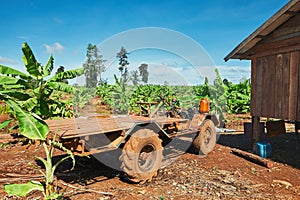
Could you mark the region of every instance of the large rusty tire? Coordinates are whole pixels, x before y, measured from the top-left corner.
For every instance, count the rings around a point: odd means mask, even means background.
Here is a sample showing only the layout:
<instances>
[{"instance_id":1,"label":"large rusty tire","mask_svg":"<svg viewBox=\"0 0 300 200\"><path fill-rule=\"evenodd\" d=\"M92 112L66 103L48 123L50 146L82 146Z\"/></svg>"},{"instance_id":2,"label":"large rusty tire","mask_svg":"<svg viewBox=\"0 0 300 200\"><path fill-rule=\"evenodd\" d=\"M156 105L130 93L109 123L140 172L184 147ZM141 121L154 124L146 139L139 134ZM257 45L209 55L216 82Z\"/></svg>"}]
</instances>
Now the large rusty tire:
<instances>
[{"instance_id":1,"label":"large rusty tire","mask_svg":"<svg viewBox=\"0 0 300 200\"><path fill-rule=\"evenodd\" d=\"M157 175L157 172L161 165L163 157L162 152L163 149L162 144L162 140L152 130L148 129L141 129L136 131L125 144L122 151L122 155L120 157L121 164L121 168L126 174L129 180L136 183L150 181Z\"/></svg>"},{"instance_id":2,"label":"large rusty tire","mask_svg":"<svg viewBox=\"0 0 300 200\"><path fill-rule=\"evenodd\" d=\"M195 152L200 154L199 155L205 156L213 150L216 143L216 131L214 123L212 122L213 121L208 119L204 121L198 134L194 140L193 143Z\"/></svg>"}]
</instances>

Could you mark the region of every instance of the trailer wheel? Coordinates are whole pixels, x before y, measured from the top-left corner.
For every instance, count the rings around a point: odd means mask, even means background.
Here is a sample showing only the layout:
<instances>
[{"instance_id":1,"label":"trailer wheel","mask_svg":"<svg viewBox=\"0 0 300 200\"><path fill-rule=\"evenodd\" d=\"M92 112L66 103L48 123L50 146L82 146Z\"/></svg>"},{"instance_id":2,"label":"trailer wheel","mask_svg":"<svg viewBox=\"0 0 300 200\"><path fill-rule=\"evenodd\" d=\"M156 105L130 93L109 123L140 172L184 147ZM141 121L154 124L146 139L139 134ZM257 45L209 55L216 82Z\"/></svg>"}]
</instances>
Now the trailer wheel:
<instances>
[{"instance_id":1,"label":"trailer wheel","mask_svg":"<svg viewBox=\"0 0 300 200\"><path fill-rule=\"evenodd\" d=\"M161 165L163 157L162 152L163 149L162 144L162 140L152 130L148 129L141 129L136 131L125 144L123 148L122 154L120 157L121 164L121 168L126 174L129 180L136 183L143 183L147 181L151 181L153 177L157 175L157 172Z\"/></svg>"},{"instance_id":2,"label":"trailer wheel","mask_svg":"<svg viewBox=\"0 0 300 200\"><path fill-rule=\"evenodd\" d=\"M208 119L204 121L201 127L200 131L196 137L193 142L195 152L200 154L201 155L205 156L206 155L212 151L216 143L216 131L214 123L210 119L209 121Z\"/></svg>"}]
</instances>

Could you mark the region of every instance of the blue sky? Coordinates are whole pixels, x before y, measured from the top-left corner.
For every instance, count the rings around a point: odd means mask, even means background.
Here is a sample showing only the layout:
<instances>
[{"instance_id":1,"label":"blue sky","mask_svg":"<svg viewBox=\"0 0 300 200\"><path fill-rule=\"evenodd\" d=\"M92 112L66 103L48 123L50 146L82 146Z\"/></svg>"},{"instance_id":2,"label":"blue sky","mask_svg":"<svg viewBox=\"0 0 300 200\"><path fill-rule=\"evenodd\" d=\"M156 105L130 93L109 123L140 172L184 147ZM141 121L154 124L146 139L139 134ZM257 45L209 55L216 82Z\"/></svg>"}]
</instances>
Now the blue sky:
<instances>
[{"instance_id":1,"label":"blue sky","mask_svg":"<svg viewBox=\"0 0 300 200\"><path fill-rule=\"evenodd\" d=\"M81 67L86 58L86 50L88 43L99 44L115 35L128 30L145 27L158 27L173 30L183 34L197 42L209 55L221 73L222 77L234 82L240 81L241 77L250 75L249 62L233 60L225 63L223 59L231 50L278 10L289 1L287 0L210 0L160 0L146 1L131 0L126 1L108 0L63 0L59 1L41 0L12 0L1 2L0 23L0 64L24 69L21 58L21 47L23 42L27 42L33 50L37 58L41 63L45 63L51 52L54 56L56 67L62 65L69 69Z\"/></svg>"}]
</instances>

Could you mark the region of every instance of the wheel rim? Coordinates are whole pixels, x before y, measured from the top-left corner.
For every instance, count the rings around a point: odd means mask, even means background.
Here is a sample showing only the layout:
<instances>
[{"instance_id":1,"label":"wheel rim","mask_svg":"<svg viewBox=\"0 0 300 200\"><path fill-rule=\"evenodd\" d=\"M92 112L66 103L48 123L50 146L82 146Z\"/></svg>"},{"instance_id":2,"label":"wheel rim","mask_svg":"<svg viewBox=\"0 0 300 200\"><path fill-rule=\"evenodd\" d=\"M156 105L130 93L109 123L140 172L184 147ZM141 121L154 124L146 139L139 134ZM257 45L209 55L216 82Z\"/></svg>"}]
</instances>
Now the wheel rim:
<instances>
[{"instance_id":1,"label":"wheel rim","mask_svg":"<svg viewBox=\"0 0 300 200\"><path fill-rule=\"evenodd\" d=\"M142 149L139 154L138 161L138 165L141 171L145 172L151 170L152 167L154 163L156 156L156 151L155 147L151 144L146 144Z\"/></svg>"}]
</instances>

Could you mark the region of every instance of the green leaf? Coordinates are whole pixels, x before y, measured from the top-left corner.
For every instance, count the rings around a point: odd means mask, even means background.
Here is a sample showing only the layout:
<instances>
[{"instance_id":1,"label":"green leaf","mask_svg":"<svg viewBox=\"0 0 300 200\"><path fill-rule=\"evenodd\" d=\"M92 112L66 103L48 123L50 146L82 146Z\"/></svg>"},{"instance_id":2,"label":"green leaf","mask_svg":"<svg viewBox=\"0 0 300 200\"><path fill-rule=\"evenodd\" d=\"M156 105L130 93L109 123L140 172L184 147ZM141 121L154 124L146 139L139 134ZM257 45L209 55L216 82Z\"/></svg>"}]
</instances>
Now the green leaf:
<instances>
[{"instance_id":1,"label":"green leaf","mask_svg":"<svg viewBox=\"0 0 300 200\"><path fill-rule=\"evenodd\" d=\"M51 78L46 81L48 82L53 82L60 81L66 79L72 79L83 74L84 72L84 68L77 68L79 69L70 70L63 72L61 72L55 75Z\"/></svg>"},{"instance_id":2,"label":"green leaf","mask_svg":"<svg viewBox=\"0 0 300 200\"><path fill-rule=\"evenodd\" d=\"M19 106L16 102L10 99L7 99L6 102L15 112L17 116L19 122L20 132L22 135L30 139L34 139L45 140L49 131L49 128L47 124L42 120L36 117L25 111L21 108Z\"/></svg>"},{"instance_id":3,"label":"green leaf","mask_svg":"<svg viewBox=\"0 0 300 200\"><path fill-rule=\"evenodd\" d=\"M6 66L0 65L0 72L1 74L10 75L18 76L23 77L27 77L29 76L24 73L15 69L11 68Z\"/></svg>"},{"instance_id":4,"label":"green leaf","mask_svg":"<svg viewBox=\"0 0 300 200\"><path fill-rule=\"evenodd\" d=\"M43 71L44 77L46 77L50 75L54 67L53 65L54 61L54 59L52 55L51 55L46 65L44 66Z\"/></svg>"},{"instance_id":5,"label":"green leaf","mask_svg":"<svg viewBox=\"0 0 300 200\"><path fill-rule=\"evenodd\" d=\"M10 119L5 121L1 123L0 124L0 129L2 129L8 126L12 120Z\"/></svg>"},{"instance_id":6,"label":"green leaf","mask_svg":"<svg viewBox=\"0 0 300 200\"><path fill-rule=\"evenodd\" d=\"M11 90L4 90L6 91L1 91L2 94L5 94L11 96L9 97L13 97L19 100L24 101L30 98L31 97L28 93L27 95L28 91L27 93L21 91Z\"/></svg>"},{"instance_id":7,"label":"green leaf","mask_svg":"<svg viewBox=\"0 0 300 200\"><path fill-rule=\"evenodd\" d=\"M13 89L17 90L21 89L25 89L24 86L25 85L18 85L20 84L16 85L18 84L15 84L11 85L5 85L1 86L5 89L3 90L13 90L11 89L15 90Z\"/></svg>"},{"instance_id":8,"label":"green leaf","mask_svg":"<svg viewBox=\"0 0 300 200\"><path fill-rule=\"evenodd\" d=\"M11 195L24 196L25 196L30 193L30 192L36 190L44 192L44 188L43 186L40 182L34 181L29 181L28 183L22 184L5 184L4 187L5 192L6 192Z\"/></svg>"},{"instance_id":9,"label":"green leaf","mask_svg":"<svg viewBox=\"0 0 300 200\"><path fill-rule=\"evenodd\" d=\"M31 111L38 105L38 101L36 97L32 97L34 98L31 98L27 100L23 103L23 107L26 108L27 111Z\"/></svg>"},{"instance_id":10,"label":"green leaf","mask_svg":"<svg viewBox=\"0 0 300 200\"><path fill-rule=\"evenodd\" d=\"M114 73L114 77L116 84L116 85L120 85L119 81L116 75Z\"/></svg>"},{"instance_id":11,"label":"green leaf","mask_svg":"<svg viewBox=\"0 0 300 200\"><path fill-rule=\"evenodd\" d=\"M0 74L0 85L6 85L13 84L17 84L20 80L19 78L15 78L10 76L1 76Z\"/></svg>"},{"instance_id":12,"label":"green leaf","mask_svg":"<svg viewBox=\"0 0 300 200\"><path fill-rule=\"evenodd\" d=\"M74 88L71 86L65 83L61 82L49 82L48 81L47 86L50 87L55 90L63 92L72 93L74 92Z\"/></svg>"},{"instance_id":13,"label":"green leaf","mask_svg":"<svg viewBox=\"0 0 300 200\"><path fill-rule=\"evenodd\" d=\"M25 65L27 72L32 76L37 79L41 79L42 77L42 75L40 71L40 63L38 63L32 51L27 43L24 43L22 49L23 54L22 59Z\"/></svg>"}]
</instances>

